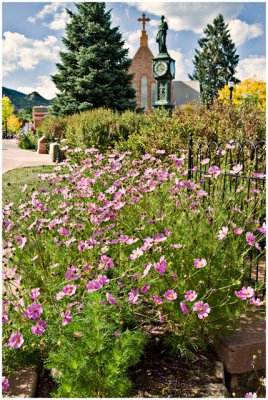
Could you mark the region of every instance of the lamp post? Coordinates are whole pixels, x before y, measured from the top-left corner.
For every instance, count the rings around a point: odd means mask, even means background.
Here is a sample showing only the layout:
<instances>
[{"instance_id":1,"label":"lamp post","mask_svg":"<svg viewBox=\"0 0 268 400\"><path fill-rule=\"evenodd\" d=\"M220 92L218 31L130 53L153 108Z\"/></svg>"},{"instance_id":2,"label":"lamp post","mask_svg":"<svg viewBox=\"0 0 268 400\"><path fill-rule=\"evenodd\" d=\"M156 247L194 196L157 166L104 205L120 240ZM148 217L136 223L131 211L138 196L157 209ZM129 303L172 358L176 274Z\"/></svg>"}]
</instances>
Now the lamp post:
<instances>
[{"instance_id":1,"label":"lamp post","mask_svg":"<svg viewBox=\"0 0 268 400\"><path fill-rule=\"evenodd\" d=\"M230 98L230 103L232 103L232 95L235 82L235 78L233 77L231 77L228 82L229 92L230 90L230 95L229 100Z\"/></svg>"}]
</instances>

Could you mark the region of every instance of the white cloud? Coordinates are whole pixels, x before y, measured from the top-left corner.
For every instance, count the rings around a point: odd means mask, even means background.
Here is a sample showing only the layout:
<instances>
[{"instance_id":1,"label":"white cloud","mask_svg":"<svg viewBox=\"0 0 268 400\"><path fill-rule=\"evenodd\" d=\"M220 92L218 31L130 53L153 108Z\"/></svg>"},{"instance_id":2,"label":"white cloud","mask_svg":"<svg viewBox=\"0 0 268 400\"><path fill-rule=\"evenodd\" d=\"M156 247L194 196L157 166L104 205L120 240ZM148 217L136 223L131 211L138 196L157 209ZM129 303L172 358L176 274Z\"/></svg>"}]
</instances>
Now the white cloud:
<instances>
[{"instance_id":1,"label":"white cloud","mask_svg":"<svg viewBox=\"0 0 268 400\"><path fill-rule=\"evenodd\" d=\"M65 9L63 12L55 14L54 17L54 19L49 23L43 23L43 25L51 29L52 30L63 30L68 22L70 22L70 18Z\"/></svg>"},{"instance_id":2,"label":"white cloud","mask_svg":"<svg viewBox=\"0 0 268 400\"><path fill-rule=\"evenodd\" d=\"M58 91L55 86L50 77L45 75L41 75L43 76L38 76L38 80L36 86L28 87L30 86L19 86L17 90L27 94L31 93L35 91L37 92L46 99L51 99L55 97L58 92Z\"/></svg>"},{"instance_id":3,"label":"white cloud","mask_svg":"<svg viewBox=\"0 0 268 400\"><path fill-rule=\"evenodd\" d=\"M137 50L137 47L126 40L125 39L124 48L125 48L129 50L128 57L132 59L134 56Z\"/></svg>"},{"instance_id":4,"label":"white cloud","mask_svg":"<svg viewBox=\"0 0 268 400\"><path fill-rule=\"evenodd\" d=\"M219 14L223 14L225 21L227 21L236 18L240 13L244 5L240 3L229 3L215 2L211 3L201 2L158 2L129 2L128 5L135 6L138 10L159 16L165 15L170 29L177 30L189 30L199 34L203 32L203 30L207 24L212 22L215 17ZM155 20L150 21L150 25L156 26Z\"/></svg>"},{"instance_id":5,"label":"white cloud","mask_svg":"<svg viewBox=\"0 0 268 400\"><path fill-rule=\"evenodd\" d=\"M61 49L58 43L58 39L54 36L49 35L42 40L38 40L27 37L19 33L7 31L3 35L2 47L3 65L3 75L7 75L12 72L19 69L28 70L34 70L40 63L49 61L54 62L59 61L59 52Z\"/></svg>"},{"instance_id":6,"label":"white cloud","mask_svg":"<svg viewBox=\"0 0 268 400\"><path fill-rule=\"evenodd\" d=\"M30 16L28 19L29 22L35 23L38 19L41 20L45 18L50 15L54 15L60 8L60 10L65 7L69 3L59 3L55 2L44 6L37 14L33 17Z\"/></svg>"},{"instance_id":7,"label":"white cloud","mask_svg":"<svg viewBox=\"0 0 268 400\"><path fill-rule=\"evenodd\" d=\"M135 30L137 31L133 31L126 33L125 34L126 38L127 36L127 41L132 44L137 43L141 35L141 31L139 30Z\"/></svg>"},{"instance_id":8,"label":"white cloud","mask_svg":"<svg viewBox=\"0 0 268 400\"><path fill-rule=\"evenodd\" d=\"M183 54L180 49L175 49L177 50L171 50L169 51L170 55L176 62L175 67L176 65L176 71L175 80L189 80L188 74L189 70L191 67L192 62L190 59L186 58Z\"/></svg>"},{"instance_id":9,"label":"white cloud","mask_svg":"<svg viewBox=\"0 0 268 400\"><path fill-rule=\"evenodd\" d=\"M236 76L242 81L248 78L252 78L254 77L257 79L261 80L266 81L266 60L265 56L258 56L252 55L240 61L237 68L237 72Z\"/></svg>"},{"instance_id":10,"label":"white cloud","mask_svg":"<svg viewBox=\"0 0 268 400\"><path fill-rule=\"evenodd\" d=\"M238 19L232 19L234 20L229 21L229 26L230 32L232 39L236 45L237 46L243 45L246 42L251 39L253 39L259 37L263 35L263 29L262 25L258 23L250 25L245 22Z\"/></svg>"}]
</instances>

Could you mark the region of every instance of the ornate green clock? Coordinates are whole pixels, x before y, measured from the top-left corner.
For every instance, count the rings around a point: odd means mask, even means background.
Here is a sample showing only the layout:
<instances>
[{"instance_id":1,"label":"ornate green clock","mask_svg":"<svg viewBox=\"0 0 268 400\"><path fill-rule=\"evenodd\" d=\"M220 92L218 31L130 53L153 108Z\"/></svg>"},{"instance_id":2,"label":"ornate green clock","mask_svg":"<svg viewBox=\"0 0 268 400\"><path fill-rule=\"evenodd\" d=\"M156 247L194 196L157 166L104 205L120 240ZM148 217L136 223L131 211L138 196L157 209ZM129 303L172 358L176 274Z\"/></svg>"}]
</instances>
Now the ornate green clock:
<instances>
[{"instance_id":1,"label":"ornate green clock","mask_svg":"<svg viewBox=\"0 0 268 400\"><path fill-rule=\"evenodd\" d=\"M154 105L154 107L164 107L172 110L174 106L171 101L171 82L175 76L175 60L171 58L167 51L166 44L166 32L168 28L167 24L164 20L166 17L162 16L160 25L156 40L159 45L159 53L153 60L152 68L153 76L157 81L157 100Z\"/></svg>"}]
</instances>

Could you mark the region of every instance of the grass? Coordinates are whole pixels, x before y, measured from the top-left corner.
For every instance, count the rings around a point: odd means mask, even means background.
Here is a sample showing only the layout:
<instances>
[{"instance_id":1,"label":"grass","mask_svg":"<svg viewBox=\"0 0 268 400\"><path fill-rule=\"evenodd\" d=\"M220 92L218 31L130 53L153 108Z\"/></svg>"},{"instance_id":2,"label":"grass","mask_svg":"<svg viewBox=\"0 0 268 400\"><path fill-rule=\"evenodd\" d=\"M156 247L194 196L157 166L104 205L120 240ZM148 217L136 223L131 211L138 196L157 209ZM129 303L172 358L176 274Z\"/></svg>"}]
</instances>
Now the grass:
<instances>
[{"instance_id":1,"label":"grass","mask_svg":"<svg viewBox=\"0 0 268 400\"><path fill-rule=\"evenodd\" d=\"M14 202L16 204L23 200L25 196L21 191L26 183L28 187L26 192L33 191L44 185L44 182L40 180L37 175L43 173L50 173L54 172L55 166L41 166L20 168L9 171L2 175L2 201L3 207L10 202Z\"/></svg>"}]
</instances>

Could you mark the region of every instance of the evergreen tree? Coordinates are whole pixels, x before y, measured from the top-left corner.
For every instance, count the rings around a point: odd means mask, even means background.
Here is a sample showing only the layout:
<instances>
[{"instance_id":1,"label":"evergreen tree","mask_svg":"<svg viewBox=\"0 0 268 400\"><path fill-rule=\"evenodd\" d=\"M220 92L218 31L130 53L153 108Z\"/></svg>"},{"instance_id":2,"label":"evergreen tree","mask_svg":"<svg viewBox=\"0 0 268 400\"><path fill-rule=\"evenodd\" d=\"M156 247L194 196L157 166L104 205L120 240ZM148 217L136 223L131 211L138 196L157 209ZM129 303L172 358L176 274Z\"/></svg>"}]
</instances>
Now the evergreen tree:
<instances>
[{"instance_id":1,"label":"evergreen tree","mask_svg":"<svg viewBox=\"0 0 268 400\"><path fill-rule=\"evenodd\" d=\"M194 67L194 73L188 77L192 80L200 80L201 100L204 104L210 104L214 99L218 97L218 91L224 87L229 79L234 76L239 59L239 57L236 53L236 49L229 32L228 24L225 24L224 19L222 15L218 15L214 20L212 25L208 24L204 31L204 35L198 42L200 50L195 49L195 56L193 61Z\"/></svg>"},{"instance_id":2,"label":"evergreen tree","mask_svg":"<svg viewBox=\"0 0 268 400\"><path fill-rule=\"evenodd\" d=\"M131 86L132 76L128 71L131 61L128 57L128 50L123 48L124 42L118 27L111 28L111 11L105 12L105 3L97 3L76 3L77 13L67 10L71 20L66 26L66 37L62 39L67 51L60 53L62 63L57 64L58 72L51 78L60 92L53 103L52 112L57 115L67 115L93 108L106 107L119 111L135 108L135 92Z\"/></svg>"}]
</instances>

